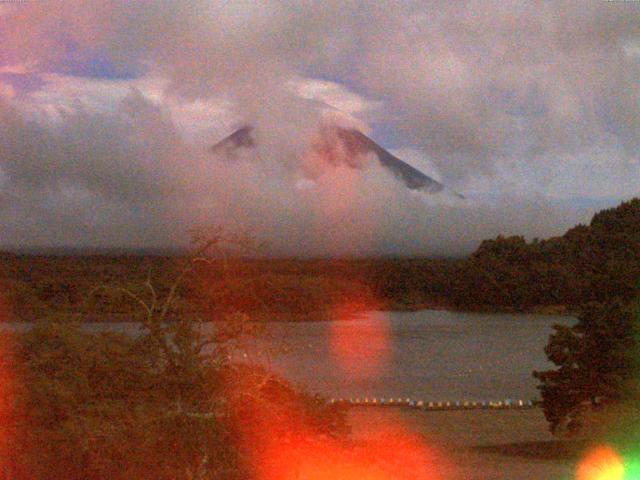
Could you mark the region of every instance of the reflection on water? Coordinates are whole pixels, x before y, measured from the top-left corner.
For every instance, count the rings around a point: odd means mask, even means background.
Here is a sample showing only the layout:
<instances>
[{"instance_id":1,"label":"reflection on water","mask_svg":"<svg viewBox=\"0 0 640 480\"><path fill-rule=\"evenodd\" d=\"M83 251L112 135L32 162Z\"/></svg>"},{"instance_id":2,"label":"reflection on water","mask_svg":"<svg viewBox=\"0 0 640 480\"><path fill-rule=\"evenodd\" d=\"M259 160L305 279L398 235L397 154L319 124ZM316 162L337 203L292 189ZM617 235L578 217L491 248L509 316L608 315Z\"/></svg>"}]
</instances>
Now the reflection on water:
<instances>
[{"instance_id":1,"label":"reflection on water","mask_svg":"<svg viewBox=\"0 0 640 480\"><path fill-rule=\"evenodd\" d=\"M529 399L538 397L531 371L549 367L543 350L554 323L569 325L576 321L568 317L483 314L425 310L416 312L372 312L358 319L338 322L319 322L297 323L274 322L267 325L265 335L247 350L248 357L260 360L292 381L302 384L311 391L331 397L408 397L427 400L483 400L511 398ZM353 349L348 361L366 365L377 364L375 375L354 376L344 369L344 351L336 356L335 344L348 345ZM380 343L377 338L372 339L370 333L380 331L380 321L386 322L384 329L388 344L385 362L379 364L373 356L379 355ZM136 323L91 324L90 328L95 330L108 329L133 333L140 331ZM268 350L272 355L261 354Z\"/></svg>"},{"instance_id":2,"label":"reflection on water","mask_svg":"<svg viewBox=\"0 0 640 480\"><path fill-rule=\"evenodd\" d=\"M355 347L352 361L365 363L372 362L368 355L377 355L377 342L370 342L366 334L371 329L369 322L380 322L380 316L372 312L372 317L337 323L271 324L268 331L273 337L272 343L287 338L288 352L275 358L272 363L277 371L312 390L330 396L409 397L428 400L479 400L505 398L519 398L528 399L537 397L536 382L530 374L534 369L544 369L549 365L544 354L544 347L555 323L569 325L576 321L572 318L529 315L503 315L463 313L425 310L417 312L387 312L384 317L388 323L390 359L380 367L375 376L357 379L345 374L330 348L330 335L344 336Z\"/></svg>"}]
</instances>

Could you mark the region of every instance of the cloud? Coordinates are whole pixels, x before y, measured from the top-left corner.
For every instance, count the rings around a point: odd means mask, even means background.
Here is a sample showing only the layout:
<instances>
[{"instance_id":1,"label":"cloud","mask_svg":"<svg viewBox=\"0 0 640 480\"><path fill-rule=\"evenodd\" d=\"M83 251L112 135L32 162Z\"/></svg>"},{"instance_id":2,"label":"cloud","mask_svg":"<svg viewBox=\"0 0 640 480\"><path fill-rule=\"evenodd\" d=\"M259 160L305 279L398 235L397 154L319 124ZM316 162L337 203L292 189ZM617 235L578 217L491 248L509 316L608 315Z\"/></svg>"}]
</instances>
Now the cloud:
<instances>
[{"instance_id":1,"label":"cloud","mask_svg":"<svg viewBox=\"0 0 640 480\"><path fill-rule=\"evenodd\" d=\"M268 147L262 150L260 159L230 163L214 161L208 151L184 142L168 112L137 92L122 98L116 109L104 113L81 110L65 113L62 121L24 115L5 102L0 109L3 125L0 152L1 185L0 218L3 223L3 243L23 246L61 245L82 247L109 246L162 247L186 245L186 229L203 224L222 224L230 228L250 231L268 244L268 252L280 255L457 254L471 250L481 239L501 233L521 233L536 235L558 233L577 219L586 220L585 212L552 207L547 201L511 198L508 207L480 202L450 204L438 196L428 197L412 193L374 161L359 171L342 164L326 170L316 178L312 188L297 189L298 175L279 155Z\"/></svg>"},{"instance_id":2,"label":"cloud","mask_svg":"<svg viewBox=\"0 0 640 480\"><path fill-rule=\"evenodd\" d=\"M587 218L592 210L562 206L558 197L624 197L637 193L640 182L639 144L640 8L630 2L554 3L348 2L207 2L201 1L131 2L34 1L0 10L0 209L3 244L169 245L182 239L184 230L193 224L221 222L259 232L277 253L467 253L480 239L504 232L546 237ZM356 170L340 165L314 173L314 186L303 182L301 160L326 116L356 125L403 158L473 198L463 206L411 194L373 161ZM261 156L231 165L215 161L206 149L245 122L255 125Z\"/></svg>"},{"instance_id":3,"label":"cloud","mask_svg":"<svg viewBox=\"0 0 640 480\"><path fill-rule=\"evenodd\" d=\"M640 39L640 7L597 2L587 6L564 2L549 4L530 3L519 5L503 2L471 3L467 5L453 4L425 10L422 15L395 17L395 26L374 37L360 68L361 79L368 92L385 97L401 118L397 125L413 145L421 148L436 162L447 180L468 179L481 173L494 173L497 164L506 159L529 163L534 170L553 167L553 156L571 154L587 146L612 148L621 145L624 159L639 158L637 127L640 119L638 75L640 71L638 59L626 53L632 39ZM591 159L582 157L582 162L587 165Z\"/></svg>"},{"instance_id":4,"label":"cloud","mask_svg":"<svg viewBox=\"0 0 640 480\"><path fill-rule=\"evenodd\" d=\"M310 78L300 78L290 81L291 88L300 97L309 100L315 100L332 107L348 115L357 115L361 116L374 112L382 107L382 102L369 100L361 95L355 93L344 86L335 82Z\"/></svg>"}]
</instances>

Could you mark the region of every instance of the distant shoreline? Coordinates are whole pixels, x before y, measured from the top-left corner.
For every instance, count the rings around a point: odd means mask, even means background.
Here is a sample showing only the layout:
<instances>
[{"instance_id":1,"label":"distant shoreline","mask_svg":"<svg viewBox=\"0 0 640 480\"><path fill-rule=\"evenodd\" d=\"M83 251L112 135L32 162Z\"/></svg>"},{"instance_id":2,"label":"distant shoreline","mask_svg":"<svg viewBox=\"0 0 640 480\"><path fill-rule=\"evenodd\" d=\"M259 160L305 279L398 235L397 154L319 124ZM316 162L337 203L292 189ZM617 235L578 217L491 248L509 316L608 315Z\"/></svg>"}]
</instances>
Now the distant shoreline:
<instances>
[{"instance_id":1,"label":"distant shoreline","mask_svg":"<svg viewBox=\"0 0 640 480\"><path fill-rule=\"evenodd\" d=\"M425 302L420 304L405 306L398 304L391 304L390 308L382 309L382 311L405 311L410 312L414 311L427 310L447 311L463 313L502 314L529 314L559 316L575 316L577 312L573 311L564 305L539 305L525 309L520 309L509 307L497 307L488 305L468 306L465 308L458 308L454 305L438 304L430 304Z\"/></svg>"},{"instance_id":2,"label":"distant shoreline","mask_svg":"<svg viewBox=\"0 0 640 480\"><path fill-rule=\"evenodd\" d=\"M294 313L260 313L253 316L248 314L251 321L262 323L297 323L342 321L357 320L372 312L391 312L406 313L424 311L447 311L452 313L496 315L530 315L572 317L577 314L561 306L548 307L544 306L528 310L504 309L487 309L483 308L473 309L457 309L453 307L441 305L422 305L408 308L385 308L366 310L342 319L328 317L326 312ZM140 323L129 314L89 314L85 315L73 314L74 315L59 316L62 321L86 323ZM2 320L0 323L31 323L42 320L46 320L47 318L32 318L8 319ZM217 318L211 318L208 322L219 322L224 320ZM56 315L50 315L52 320L56 320Z\"/></svg>"}]
</instances>

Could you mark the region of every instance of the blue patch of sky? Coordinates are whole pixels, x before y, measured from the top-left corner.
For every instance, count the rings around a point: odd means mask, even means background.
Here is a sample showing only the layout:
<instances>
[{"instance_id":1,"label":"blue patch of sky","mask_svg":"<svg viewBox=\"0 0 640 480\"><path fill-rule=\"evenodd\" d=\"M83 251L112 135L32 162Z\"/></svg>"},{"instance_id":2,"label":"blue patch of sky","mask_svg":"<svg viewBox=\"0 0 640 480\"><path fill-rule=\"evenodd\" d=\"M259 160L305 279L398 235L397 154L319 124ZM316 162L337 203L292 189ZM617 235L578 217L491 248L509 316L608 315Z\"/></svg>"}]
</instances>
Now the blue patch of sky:
<instances>
[{"instance_id":1,"label":"blue patch of sky","mask_svg":"<svg viewBox=\"0 0 640 480\"><path fill-rule=\"evenodd\" d=\"M395 149L409 146L406 140L398 129L393 123L387 122L375 122L370 125L372 128L371 136L375 141L386 149Z\"/></svg>"},{"instance_id":2,"label":"blue patch of sky","mask_svg":"<svg viewBox=\"0 0 640 480\"><path fill-rule=\"evenodd\" d=\"M346 89L365 98L376 101L381 101L386 104L384 98L372 96L365 89L361 87L355 75L351 72L349 66L342 69L335 69L331 72L312 68L307 69L303 73L304 76L318 80L333 82L340 85ZM379 144L386 148L395 148L406 147L407 144L400 133L388 119L383 121L373 121L369 123L372 129L371 137Z\"/></svg>"},{"instance_id":3,"label":"blue patch of sky","mask_svg":"<svg viewBox=\"0 0 640 480\"><path fill-rule=\"evenodd\" d=\"M58 65L53 65L52 68L56 73L62 73L68 75L98 79L132 79L137 78L140 74L139 69L134 65L123 65L115 61L107 51L99 49L85 50L80 47L77 42L70 38L62 39L65 54L64 57Z\"/></svg>"}]
</instances>

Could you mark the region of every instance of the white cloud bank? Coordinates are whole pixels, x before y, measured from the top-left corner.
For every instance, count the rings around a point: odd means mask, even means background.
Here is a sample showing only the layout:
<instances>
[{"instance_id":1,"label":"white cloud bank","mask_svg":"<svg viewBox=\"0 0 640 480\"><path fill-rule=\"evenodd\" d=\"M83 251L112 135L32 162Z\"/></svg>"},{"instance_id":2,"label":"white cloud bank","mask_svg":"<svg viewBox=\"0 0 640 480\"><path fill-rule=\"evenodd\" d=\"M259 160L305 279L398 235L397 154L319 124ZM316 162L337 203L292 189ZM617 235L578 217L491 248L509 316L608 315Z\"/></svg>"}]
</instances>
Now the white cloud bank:
<instances>
[{"instance_id":1,"label":"white cloud bank","mask_svg":"<svg viewBox=\"0 0 640 480\"><path fill-rule=\"evenodd\" d=\"M225 2L174 1L153 3L41 1L0 11L0 216L2 245L169 246L184 239L185 228L201 223L221 223L250 230L269 240L271 251L280 254L454 254L471 251L483 237L514 233L544 237L589 219L594 203L569 205L559 199L590 197L623 198L639 193L640 57L635 53L640 40L640 6L621 2L535 4L423 2L353 4L341 2ZM305 153L326 108L321 103L344 112L340 118L373 132L403 158L472 198L461 204L413 194L372 161L359 171L340 165L320 171L312 188L299 188ZM234 164L216 161L205 149L246 121L256 126L260 155ZM90 78L101 66L113 78Z\"/></svg>"}]
</instances>

